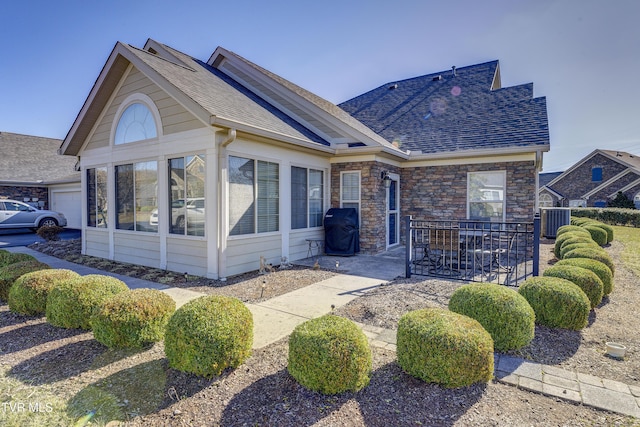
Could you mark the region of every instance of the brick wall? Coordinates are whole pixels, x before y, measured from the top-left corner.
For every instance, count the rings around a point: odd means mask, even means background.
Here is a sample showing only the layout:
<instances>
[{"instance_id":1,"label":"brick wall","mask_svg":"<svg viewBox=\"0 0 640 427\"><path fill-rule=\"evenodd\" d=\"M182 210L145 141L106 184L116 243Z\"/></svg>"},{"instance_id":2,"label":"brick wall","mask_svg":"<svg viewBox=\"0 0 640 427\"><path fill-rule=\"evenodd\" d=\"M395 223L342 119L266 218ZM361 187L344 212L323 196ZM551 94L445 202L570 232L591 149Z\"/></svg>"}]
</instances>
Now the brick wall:
<instances>
[{"instance_id":1,"label":"brick wall","mask_svg":"<svg viewBox=\"0 0 640 427\"><path fill-rule=\"evenodd\" d=\"M386 250L386 192L381 179L381 171L387 171L400 174L400 219L407 215L423 219L461 220L466 218L467 184L467 172L480 171L495 171L506 170L506 217L507 221L532 221L535 207L535 167L533 162L512 162L504 163L406 168L402 169L376 162L356 162L352 163L333 164L331 172L331 207L340 207L340 171L361 171L361 204L360 245L362 253L378 253Z\"/></svg>"},{"instance_id":2,"label":"brick wall","mask_svg":"<svg viewBox=\"0 0 640 427\"><path fill-rule=\"evenodd\" d=\"M623 165L600 154L596 154L577 168L566 175L558 182L552 186L553 190L561 194L566 198L563 201L563 206L569 206L569 201L580 199L582 195L590 191L626 169ZM602 181L592 182L592 167L602 167ZM592 206L596 199L591 197L588 206Z\"/></svg>"},{"instance_id":3,"label":"brick wall","mask_svg":"<svg viewBox=\"0 0 640 427\"><path fill-rule=\"evenodd\" d=\"M633 173L629 173L617 180L611 185L605 188L590 196L587 202L587 206L593 206L597 201L601 201L608 202L610 199L607 197L613 193L617 193L620 189L632 183L640 178L639 174ZM637 189L635 192L631 190L624 193L632 200L637 192Z\"/></svg>"},{"instance_id":4,"label":"brick wall","mask_svg":"<svg viewBox=\"0 0 640 427\"><path fill-rule=\"evenodd\" d=\"M40 208L44 209L49 209L48 194L48 190L46 187L12 186L0 186L0 195L2 197L19 201L24 201L25 198L38 198L39 202L43 201L45 205ZM29 201L30 205L33 202Z\"/></svg>"}]
</instances>

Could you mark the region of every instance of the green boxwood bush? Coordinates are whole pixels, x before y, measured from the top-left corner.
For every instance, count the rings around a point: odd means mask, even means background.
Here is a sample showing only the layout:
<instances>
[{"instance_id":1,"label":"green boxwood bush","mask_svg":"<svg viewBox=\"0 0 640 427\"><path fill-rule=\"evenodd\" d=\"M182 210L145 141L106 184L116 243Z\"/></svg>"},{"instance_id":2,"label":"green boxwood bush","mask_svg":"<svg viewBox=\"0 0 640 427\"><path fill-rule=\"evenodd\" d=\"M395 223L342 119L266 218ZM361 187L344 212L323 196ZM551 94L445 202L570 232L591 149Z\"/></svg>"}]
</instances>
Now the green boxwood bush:
<instances>
[{"instance_id":1,"label":"green boxwood bush","mask_svg":"<svg viewBox=\"0 0 640 427\"><path fill-rule=\"evenodd\" d=\"M559 227L556 232L556 239L564 234L569 232L587 235L588 233L589 232L585 233L586 229L585 231L582 227L575 225L564 225L560 227Z\"/></svg>"},{"instance_id":2,"label":"green boxwood bush","mask_svg":"<svg viewBox=\"0 0 640 427\"><path fill-rule=\"evenodd\" d=\"M587 258L596 260L601 262L608 266L611 271L613 276L615 276L615 267L612 259L606 251L601 248L578 248L564 254L563 259L582 258Z\"/></svg>"},{"instance_id":3,"label":"green boxwood bush","mask_svg":"<svg viewBox=\"0 0 640 427\"><path fill-rule=\"evenodd\" d=\"M591 271L584 268L572 265L554 265L544 271L543 276L557 277L569 280L578 286L586 295L590 301L591 308L595 307L601 303L603 295L603 283L597 275Z\"/></svg>"},{"instance_id":4,"label":"green boxwood bush","mask_svg":"<svg viewBox=\"0 0 640 427\"><path fill-rule=\"evenodd\" d=\"M596 274L601 280L603 284L603 295L609 295L613 290L614 285L613 280L613 275L609 267L608 267L603 263L594 259L582 258L571 258L559 261L554 265L572 265L590 270Z\"/></svg>"},{"instance_id":5,"label":"green boxwood bush","mask_svg":"<svg viewBox=\"0 0 640 427\"><path fill-rule=\"evenodd\" d=\"M573 225L580 226L583 224L594 221L593 220L593 219L585 217L581 217L571 216L570 219L570 224Z\"/></svg>"},{"instance_id":6,"label":"green boxwood bush","mask_svg":"<svg viewBox=\"0 0 640 427\"><path fill-rule=\"evenodd\" d=\"M591 304L585 293L571 281L557 277L545 276L541 277L531 277L521 284L518 291L529 303L535 312L535 320L537 324L543 325L553 328L560 328L574 330L580 330L587 326Z\"/></svg>"},{"instance_id":7,"label":"green boxwood bush","mask_svg":"<svg viewBox=\"0 0 640 427\"><path fill-rule=\"evenodd\" d=\"M452 295L449 302L449 309L454 312L468 316L476 320L489 332L493 339L496 351L504 351L520 348L528 344L533 339L535 330L535 316L534 312L525 299L514 290L495 284L483 283L465 285L457 289Z\"/></svg>"},{"instance_id":8,"label":"green boxwood bush","mask_svg":"<svg viewBox=\"0 0 640 427\"><path fill-rule=\"evenodd\" d=\"M40 270L48 269L50 268L47 264L39 262L35 259L16 262L8 264L0 268L0 300L8 301L9 293L11 287L18 278L24 274Z\"/></svg>"},{"instance_id":9,"label":"green boxwood bush","mask_svg":"<svg viewBox=\"0 0 640 427\"><path fill-rule=\"evenodd\" d=\"M566 242L561 246L559 256L560 254L559 260L563 259L563 258L566 253L579 248L600 248L592 239L591 242L579 242L567 244ZM574 239L569 239L572 240Z\"/></svg>"},{"instance_id":10,"label":"green boxwood bush","mask_svg":"<svg viewBox=\"0 0 640 427\"><path fill-rule=\"evenodd\" d=\"M613 242L614 238L614 230L611 226L601 222L597 222L593 225L595 225L602 229L606 231L607 235L607 243Z\"/></svg>"},{"instance_id":11,"label":"green boxwood bush","mask_svg":"<svg viewBox=\"0 0 640 427\"><path fill-rule=\"evenodd\" d=\"M581 226L590 233L593 239L599 246L603 246L607 244L607 232L602 228L596 224L588 223Z\"/></svg>"},{"instance_id":12,"label":"green boxwood bush","mask_svg":"<svg viewBox=\"0 0 640 427\"><path fill-rule=\"evenodd\" d=\"M0 268L4 267L10 264L25 261L36 261L36 258L31 255L24 253L12 252L5 250L0 250Z\"/></svg>"},{"instance_id":13,"label":"green boxwood bush","mask_svg":"<svg viewBox=\"0 0 640 427\"><path fill-rule=\"evenodd\" d=\"M554 247L554 254L556 258L560 259L560 251L562 246L565 242L569 240L582 239L593 242L597 246L598 246L593 240L589 232L583 229L582 232L574 232L576 231L567 232L561 235L556 237Z\"/></svg>"},{"instance_id":14,"label":"green boxwood bush","mask_svg":"<svg viewBox=\"0 0 640 427\"><path fill-rule=\"evenodd\" d=\"M108 298L100 307L90 320L95 339L110 348L141 348L150 343L161 341L164 337L165 329L168 322L176 307L174 300L167 294L158 290L150 289L138 289L119 293Z\"/></svg>"},{"instance_id":15,"label":"green boxwood bush","mask_svg":"<svg viewBox=\"0 0 640 427\"><path fill-rule=\"evenodd\" d=\"M90 329L90 318L105 300L116 294L128 291L127 285L119 279L103 275L92 274L62 282L50 290L47 300L46 311L47 321L52 325L65 328Z\"/></svg>"},{"instance_id":16,"label":"green boxwood bush","mask_svg":"<svg viewBox=\"0 0 640 427\"><path fill-rule=\"evenodd\" d=\"M81 276L74 271L63 269L46 269L31 272L23 275L18 278L10 289L8 299L9 306L12 311L27 315L35 315L44 314L46 309L46 303L49 291L59 283L74 278Z\"/></svg>"},{"instance_id":17,"label":"green boxwood bush","mask_svg":"<svg viewBox=\"0 0 640 427\"><path fill-rule=\"evenodd\" d=\"M479 382L487 382L492 379L494 368L494 349L492 337L479 322L469 317L439 308L427 308L406 313L399 319L397 334L397 360L400 367L408 374L427 382L436 383L448 388L464 387Z\"/></svg>"},{"instance_id":18,"label":"green boxwood bush","mask_svg":"<svg viewBox=\"0 0 640 427\"><path fill-rule=\"evenodd\" d=\"M165 334L165 353L171 367L178 370L206 377L218 376L228 367L235 368L242 364L251 354L253 339L253 317L248 308L238 299L225 296L212 295L198 298L189 302L177 310L169 320Z\"/></svg>"},{"instance_id":19,"label":"green boxwood bush","mask_svg":"<svg viewBox=\"0 0 640 427\"><path fill-rule=\"evenodd\" d=\"M313 319L298 325L289 338L288 371L293 378L307 389L330 395L350 391L357 391L365 387L370 381L369 375L372 367L372 357L367 338L359 327L348 319L333 315L326 315L319 318Z\"/></svg>"}]
</instances>

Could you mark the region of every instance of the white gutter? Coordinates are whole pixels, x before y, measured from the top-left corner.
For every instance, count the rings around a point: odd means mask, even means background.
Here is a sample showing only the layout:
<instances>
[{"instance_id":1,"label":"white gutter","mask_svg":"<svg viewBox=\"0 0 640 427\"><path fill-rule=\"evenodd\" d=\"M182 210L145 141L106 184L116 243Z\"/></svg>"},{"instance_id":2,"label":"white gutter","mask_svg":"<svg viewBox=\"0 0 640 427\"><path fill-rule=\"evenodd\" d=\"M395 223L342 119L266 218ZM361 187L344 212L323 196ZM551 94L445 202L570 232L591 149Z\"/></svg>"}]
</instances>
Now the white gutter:
<instances>
[{"instance_id":1,"label":"white gutter","mask_svg":"<svg viewBox=\"0 0 640 427\"><path fill-rule=\"evenodd\" d=\"M231 129L243 131L256 135L289 143L295 145L331 154L335 154L335 149L321 144L298 138L251 125L214 115L210 116L210 125L215 126L219 126Z\"/></svg>"}]
</instances>

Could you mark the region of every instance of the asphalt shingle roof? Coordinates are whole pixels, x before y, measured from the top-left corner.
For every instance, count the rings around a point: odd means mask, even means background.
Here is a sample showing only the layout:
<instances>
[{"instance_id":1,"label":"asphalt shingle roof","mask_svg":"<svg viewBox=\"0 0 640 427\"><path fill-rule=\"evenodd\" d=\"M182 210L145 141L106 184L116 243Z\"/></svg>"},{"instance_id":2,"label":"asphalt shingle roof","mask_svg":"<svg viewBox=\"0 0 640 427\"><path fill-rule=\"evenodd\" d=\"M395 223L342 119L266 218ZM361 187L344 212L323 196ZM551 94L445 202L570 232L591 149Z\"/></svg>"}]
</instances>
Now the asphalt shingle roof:
<instances>
[{"instance_id":1,"label":"asphalt shingle roof","mask_svg":"<svg viewBox=\"0 0 640 427\"><path fill-rule=\"evenodd\" d=\"M173 54L187 66L173 62L141 49L126 45L129 50L140 59L150 66L170 83L211 114L242 123L265 129L285 135L318 143L328 145L326 141L311 131L218 70L197 59L164 45Z\"/></svg>"},{"instance_id":2,"label":"asphalt shingle roof","mask_svg":"<svg viewBox=\"0 0 640 427\"><path fill-rule=\"evenodd\" d=\"M495 61L456 69L456 75L450 70L386 84L338 105L387 140L399 144L400 149L430 153L454 152L463 150L492 149L519 147L544 147L549 145L549 134L545 97L533 98L533 84L528 84L495 90L491 89L499 62Z\"/></svg>"},{"instance_id":3,"label":"asphalt shingle roof","mask_svg":"<svg viewBox=\"0 0 640 427\"><path fill-rule=\"evenodd\" d=\"M57 151L61 144L62 140L49 138L4 132L0 132L0 178L0 182L33 183L44 183L80 181L80 172L75 172L75 165L77 161L76 157L58 155Z\"/></svg>"}]
</instances>

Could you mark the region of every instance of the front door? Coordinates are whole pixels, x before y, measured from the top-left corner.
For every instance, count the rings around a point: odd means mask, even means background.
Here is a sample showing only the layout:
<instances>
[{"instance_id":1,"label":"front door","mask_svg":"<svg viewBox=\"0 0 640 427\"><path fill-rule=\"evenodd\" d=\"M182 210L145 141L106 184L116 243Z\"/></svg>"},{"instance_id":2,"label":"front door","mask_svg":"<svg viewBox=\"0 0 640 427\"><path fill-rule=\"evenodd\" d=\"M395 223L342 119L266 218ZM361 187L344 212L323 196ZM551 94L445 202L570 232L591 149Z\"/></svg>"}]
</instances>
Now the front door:
<instances>
[{"instance_id":1,"label":"front door","mask_svg":"<svg viewBox=\"0 0 640 427\"><path fill-rule=\"evenodd\" d=\"M399 175L390 173L389 175L391 179L389 188L386 191L386 236L387 234L386 244L387 248L399 244L400 221L399 216Z\"/></svg>"}]
</instances>

